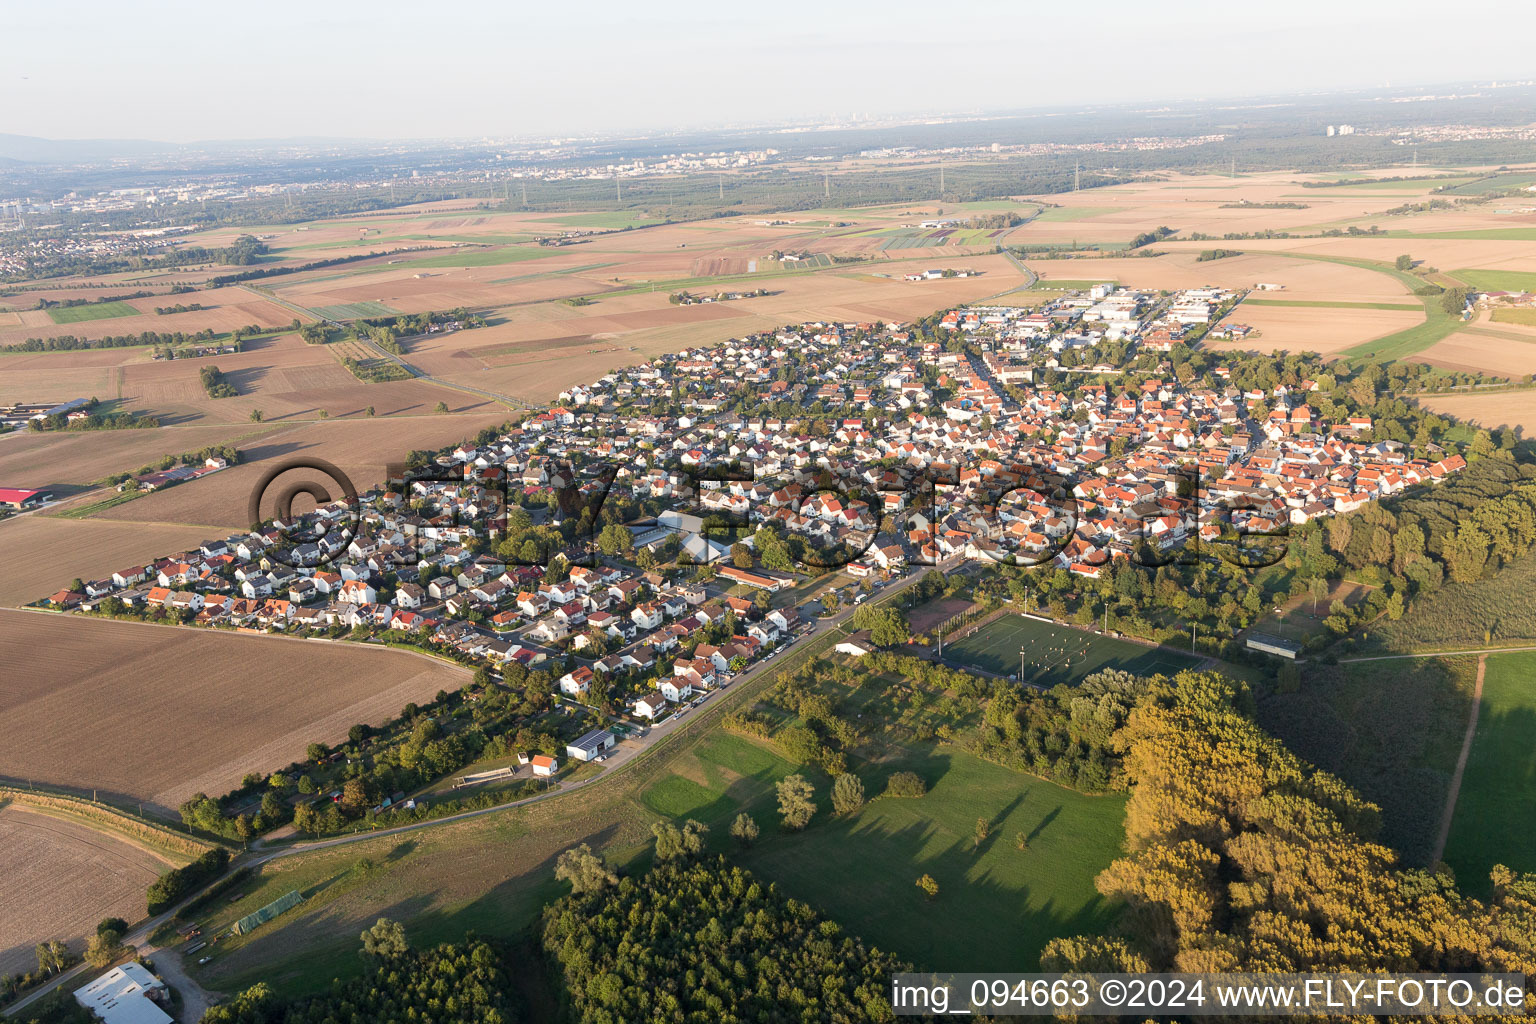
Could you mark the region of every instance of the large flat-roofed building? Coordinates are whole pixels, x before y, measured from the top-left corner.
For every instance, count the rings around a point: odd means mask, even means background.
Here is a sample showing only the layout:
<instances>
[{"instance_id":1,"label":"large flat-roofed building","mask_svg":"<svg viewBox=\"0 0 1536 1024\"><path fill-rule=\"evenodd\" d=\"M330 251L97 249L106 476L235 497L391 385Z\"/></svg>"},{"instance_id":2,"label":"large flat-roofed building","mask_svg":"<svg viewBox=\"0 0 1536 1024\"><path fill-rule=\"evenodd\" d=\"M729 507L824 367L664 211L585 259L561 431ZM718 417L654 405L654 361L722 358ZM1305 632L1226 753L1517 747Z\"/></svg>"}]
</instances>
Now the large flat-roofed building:
<instances>
[{"instance_id":1,"label":"large flat-roofed building","mask_svg":"<svg viewBox=\"0 0 1536 1024\"><path fill-rule=\"evenodd\" d=\"M1302 650L1303 645L1272 634L1262 633L1251 633L1246 639L1246 646L1250 649L1291 660L1295 660Z\"/></svg>"},{"instance_id":2,"label":"large flat-roofed building","mask_svg":"<svg viewBox=\"0 0 1536 1024\"><path fill-rule=\"evenodd\" d=\"M73 992L74 999L83 1007L93 1012L106 1024L172 1024L173 1019L155 1001L168 997L165 984L138 963L130 962L113 969L89 984Z\"/></svg>"},{"instance_id":3,"label":"large flat-roofed building","mask_svg":"<svg viewBox=\"0 0 1536 1024\"><path fill-rule=\"evenodd\" d=\"M37 507L51 500L52 496L50 492L40 490L0 487L0 507L18 510Z\"/></svg>"}]
</instances>

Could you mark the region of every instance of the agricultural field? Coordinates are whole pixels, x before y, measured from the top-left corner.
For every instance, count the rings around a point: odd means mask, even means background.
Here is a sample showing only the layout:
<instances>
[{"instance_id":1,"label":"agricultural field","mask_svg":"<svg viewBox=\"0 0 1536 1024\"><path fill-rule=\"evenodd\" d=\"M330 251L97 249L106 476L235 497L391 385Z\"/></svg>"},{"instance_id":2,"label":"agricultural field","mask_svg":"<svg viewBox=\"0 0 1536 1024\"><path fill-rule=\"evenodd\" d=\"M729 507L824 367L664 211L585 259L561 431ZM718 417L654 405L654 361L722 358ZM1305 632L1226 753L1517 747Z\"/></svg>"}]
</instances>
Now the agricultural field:
<instances>
[{"instance_id":1,"label":"agricultural field","mask_svg":"<svg viewBox=\"0 0 1536 1024\"><path fill-rule=\"evenodd\" d=\"M1536 430L1536 391L1522 390L1488 394L1466 393L1422 395L1416 400L1425 408L1487 428L1503 426L1523 428L1525 435L1530 437Z\"/></svg>"},{"instance_id":2,"label":"agricultural field","mask_svg":"<svg viewBox=\"0 0 1536 1024\"><path fill-rule=\"evenodd\" d=\"M1490 269L1459 269L1451 272L1453 276L1479 291L1498 291L1521 292L1536 291L1536 272Z\"/></svg>"},{"instance_id":3,"label":"agricultural field","mask_svg":"<svg viewBox=\"0 0 1536 1024\"><path fill-rule=\"evenodd\" d=\"M1000 675L1013 676L1020 672L1021 649L1025 683L1043 687L1074 684L1102 669L1119 669L1140 675L1173 674L1197 664L1190 656L1012 614L992 621L962 639L945 642L944 659Z\"/></svg>"},{"instance_id":4,"label":"agricultural field","mask_svg":"<svg viewBox=\"0 0 1536 1024\"><path fill-rule=\"evenodd\" d=\"M145 890L162 872L181 863L168 861L135 844L101 833L72 820L0 802L0 876L6 880L0 891L0 975L20 974L38 967L34 948L42 940L63 939L79 954L100 920L113 915L134 923L146 915Z\"/></svg>"},{"instance_id":5,"label":"agricultural field","mask_svg":"<svg viewBox=\"0 0 1536 1024\"><path fill-rule=\"evenodd\" d=\"M74 578L99 579L120 569L187 548L211 537L210 531L201 527L160 523L123 523L98 520L76 520L33 514L0 523L0 606L16 606L37 601L69 585Z\"/></svg>"},{"instance_id":6,"label":"agricultural field","mask_svg":"<svg viewBox=\"0 0 1536 1024\"><path fill-rule=\"evenodd\" d=\"M1286 306L1258 306L1244 302L1228 321L1246 324L1256 329L1255 334L1236 342L1210 341L1209 347L1219 350L1263 351L1313 351L1328 355L1342 354L1357 347L1365 346L1414 327L1424 321L1422 310L1384 309L1363 305L1347 309Z\"/></svg>"},{"instance_id":7,"label":"agricultural field","mask_svg":"<svg viewBox=\"0 0 1536 1024\"><path fill-rule=\"evenodd\" d=\"M408 703L430 701L439 690L455 690L469 681L469 671L429 658L379 647L258 636L19 611L0 611L0 657L11 669L0 695L0 776L21 780L38 779L169 813L198 791L217 795L236 787L246 773L273 771L303 757L308 743L340 741L354 723L380 724Z\"/></svg>"},{"instance_id":8,"label":"agricultural field","mask_svg":"<svg viewBox=\"0 0 1536 1024\"><path fill-rule=\"evenodd\" d=\"M43 338L69 335L86 338L135 334L145 331L194 333L206 328L222 333L252 324L269 329L289 324L296 314L256 292L233 285L176 295L166 294L115 302L42 310L23 310L15 315L19 322L11 324L0 322L0 345L14 344L33 337ZM21 293L11 301L21 302L37 297L56 299L70 297L70 292L51 289L45 293ZM196 303L206 307L201 310L156 315L155 307ZM120 279L119 287L139 289L143 284ZM111 283L112 278L93 279ZM93 298L89 290L81 295ZM0 353L0 359L12 358Z\"/></svg>"},{"instance_id":9,"label":"agricultural field","mask_svg":"<svg viewBox=\"0 0 1536 1024\"><path fill-rule=\"evenodd\" d=\"M1455 871L1459 885L1475 894L1487 897L1492 887L1487 875L1493 866L1500 863L1516 871L1536 871L1536 853L1528 840L1536 828L1536 754L1530 741L1536 726L1536 652L1488 655L1476 733L1460 788L1444 859Z\"/></svg>"},{"instance_id":10,"label":"agricultural field","mask_svg":"<svg viewBox=\"0 0 1536 1024\"><path fill-rule=\"evenodd\" d=\"M1417 353L1414 359L1449 370L1478 372L1514 379L1536 372L1536 334L1524 339L1512 332L1474 328L1453 333Z\"/></svg>"},{"instance_id":11,"label":"agricultural field","mask_svg":"<svg viewBox=\"0 0 1536 1024\"><path fill-rule=\"evenodd\" d=\"M140 311L126 302L119 301L100 303L94 303L78 306L54 308L46 311L54 324L71 324L95 320L134 316L140 315Z\"/></svg>"},{"instance_id":12,"label":"agricultural field","mask_svg":"<svg viewBox=\"0 0 1536 1024\"><path fill-rule=\"evenodd\" d=\"M0 437L0 479L7 486L53 489L84 485L117 473L134 471L167 455L178 455L216 445L249 443L283 427L248 423L242 424L205 424L142 430L30 432Z\"/></svg>"},{"instance_id":13,"label":"agricultural field","mask_svg":"<svg viewBox=\"0 0 1536 1024\"><path fill-rule=\"evenodd\" d=\"M249 438L239 444L243 462L220 472L161 490L104 513L105 518L124 522L202 524L212 533L249 527L249 499L264 475L285 461L317 457L338 467L359 492L384 481L387 465L403 464L411 448L433 449L462 441L486 427L502 425L514 416L500 405L491 404L473 415L430 415L430 406L409 420L410 429L402 428L400 419L358 417L297 423L285 429ZM308 477L317 479L339 495L345 489L339 481L325 481L318 471L301 470ZM458 392L440 389L452 409ZM287 484L300 478L284 476L274 483ZM385 389L393 385L359 385L363 388Z\"/></svg>"},{"instance_id":14,"label":"agricultural field","mask_svg":"<svg viewBox=\"0 0 1536 1024\"><path fill-rule=\"evenodd\" d=\"M1382 808L1381 840L1399 851L1408 865L1428 866L1470 709L1476 670L1476 657L1398 659L1347 663L1333 666L1310 663L1302 668L1299 684L1293 692L1262 692L1258 705L1258 722L1303 758L1336 775Z\"/></svg>"}]
</instances>

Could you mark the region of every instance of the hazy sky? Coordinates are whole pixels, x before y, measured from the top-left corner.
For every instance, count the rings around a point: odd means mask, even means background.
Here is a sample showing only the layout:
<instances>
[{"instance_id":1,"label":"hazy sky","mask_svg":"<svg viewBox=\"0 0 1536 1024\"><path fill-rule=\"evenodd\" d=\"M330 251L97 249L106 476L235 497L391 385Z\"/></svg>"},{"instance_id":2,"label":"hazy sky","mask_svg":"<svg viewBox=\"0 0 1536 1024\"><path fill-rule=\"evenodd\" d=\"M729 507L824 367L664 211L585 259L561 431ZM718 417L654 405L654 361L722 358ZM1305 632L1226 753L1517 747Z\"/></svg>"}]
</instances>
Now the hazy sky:
<instances>
[{"instance_id":1,"label":"hazy sky","mask_svg":"<svg viewBox=\"0 0 1536 1024\"><path fill-rule=\"evenodd\" d=\"M1274 3L1032 2L1025 0L774 0L768 4L664 0L654 3L391 0L267 0L262 3L55 0L5 6L5 60L0 65L0 131L55 138L134 137L173 140L307 136L417 137L576 133L595 130L687 127L836 114L992 110L1106 101L1150 101L1533 76L1536 65L1517 5L1379 0Z\"/></svg>"}]
</instances>

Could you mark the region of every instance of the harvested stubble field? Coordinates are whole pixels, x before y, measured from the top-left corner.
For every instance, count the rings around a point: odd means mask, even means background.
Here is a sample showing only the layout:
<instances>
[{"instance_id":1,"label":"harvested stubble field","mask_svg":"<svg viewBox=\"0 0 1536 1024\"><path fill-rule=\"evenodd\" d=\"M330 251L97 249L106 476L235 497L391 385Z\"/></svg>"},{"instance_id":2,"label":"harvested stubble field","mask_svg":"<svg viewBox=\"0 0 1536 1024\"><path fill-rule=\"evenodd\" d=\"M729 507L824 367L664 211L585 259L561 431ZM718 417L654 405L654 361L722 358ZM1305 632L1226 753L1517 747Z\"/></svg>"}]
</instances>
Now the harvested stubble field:
<instances>
[{"instance_id":1,"label":"harvested stubble field","mask_svg":"<svg viewBox=\"0 0 1536 1024\"><path fill-rule=\"evenodd\" d=\"M50 314L74 314L108 307L86 306L59 310L22 312L20 325L0 325L0 345L13 344L32 337L51 337L69 335L86 338L134 334L145 331L194 333L208 327L220 333L251 324L269 328L291 323L294 312L239 287L227 287L180 295L159 295L111 305L129 309L132 314L80 320L55 320ZM156 307L195 303L208 307L201 310L161 315L153 313Z\"/></svg>"},{"instance_id":2,"label":"harvested stubble field","mask_svg":"<svg viewBox=\"0 0 1536 1024\"><path fill-rule=\"evenodd\" d=\"M381 647L261 636L22 611L0 611L0 659L13 670L0 694L0 777L43 780L171 812L195 792L222 793L236 786L246 773L271 771L303 757L308 743L337 743L355 723L381 724L410 702L430 701L439 690L455 690L469 682L469 671L434 659Z\"/></svg>"},{"instance_id":3,"label":"harvested stubble field","mask_svg":"<svg viewBox=\"0 0 1536 1024\"><path fill-rule=\"evenodd\" d=\"M120 523L97 520L68 520L34 514L0 523L0 605L20 605L39 600L67 586L75 578L100 579L120 569L183 550L211 537L210 531L201 527L155 523Z\"/></svg>"},{"instance_id":4,"label":"harvested stubble field","mask_svg":"<svg viewBox=\"0 0 1536 1024\"><path fill-rule=\"evenodd\" d=\"M1514 392L1437 394L1420 396L1417 400L1420 405L1435 412L1470 422L1482 427L1492 428L1502 426L1523 428L1527 437L1536 431L1536 390L1519 390Z\"/></svg>"},{"instance_id":5,"label":"harvested stubble field","mask_svg":"<svg viewBox=\"0 0 1536 1024\"><path fill-rule=\"evenodd\" d=\"M112 520L137 523L201 523L220 530L249 527L248 505L253 490L272 466L286 459L317 458L333 464L346 474L359 492L383 481L388 464L403 463L411 448L432 449L462 441L486 427L502 425L514 416L509 410L493 403L485 403L488 412L463 415L422 415L405 421L380 417L315 421L253 438L241 445L243 463L217 473L162 490L102 513ZM433 389L447 397L451 409L456 396L474 401L449 389ZM295 482L286 475L274 482L269 499L285 484ZM394 385L359 385L381 391ZM333 483L327 489L338 496L341 488Z\"/></svg>"},{"instance_id":6,"label":"harvested stubble field","mask_svg":"<svg viewBox=\"0 0 1536 1024\"><path fill-rule=\"evenodd\" d=\"M1416 360L1455 371L1478 371L1499 376L1515 378L1536 372L1536 334L1524 341L1472 331L1462 331L1450 335L1414 356Z\"/></svg>"},{"instance_id":7,"label":"harvested stubble field","mask_svg":"<svg viewBox=\"0 0 1536 1024\"><path fill-rule=\"evenodd\" d=\"M1219 243L1223 246L1241 250L1244 255L1199 263L1200 248L1183 249L1155 257L1053 260L1026 261L1047 284L1053 279L1119 281L1124 287L1174 289L1210 286L1249 288L1259 282L1284 284L1284 290L1259 296L1302 301L1414 302L1404 285L1392 277L1366 268L1290 258L1271 252L1249 250L1248 243Z\"/></svg>"},{"instance_id":8,"label":"harvested stubble field","mask_svg":"<svg viewBox=\"0 0 1536 1024\"><path fill-rule=\"evenodd\" d=\"M0 438L0 479L8 486L38 488L85 484L121 472L132 472L165 456L197 451L209 446L246 442L282 427L247 423L242 425L209 424L136 430L31 432Z\"/></svg>"},{"instance_id":9,"label":"harvested stubble field","mask_svg":"<svg viewBox=\"0 0 1536 1024\"><path fill-rule=\"evenodd\" d=\"M145 891L158 875L173 865L137 845L97 832L80 823L12 805L0 804L0 877L6 880L0 888L0 975L18 974L37 968L34 946L44 940L63 939L78 953L100 919L114 915L134 923L146 914Z\"/></svg>"},{"instance_id":10,"label":"harvested stubble field","mask_svg":"<svg viewBox=\"0 0 1536 1024\"><path fill-rule=\"evenodd\" d=\"M1248 324L1262 333L1234 342L1211 341L1202 343L1217 350L1236 349L1247 351L1313 351L1329 355L1423 323L1424 319L1422 312L1360 308L1257 306L1243 304L1227 321Z\"/></svg>"},{"instance_id":11,"label":"harvested stubble field","mask_svg":"<svg viewBox=\"0 0 1536 1024\"><path fill-rule=\"evenodd\" d=\"M96 397L104 401L118 397L118 368L110 365L72 365L65 356L54 356L52 365L40 364L32 356L17 357L0 355L0 404L35 402L60 402L79 397ZM26 364L12 363L17 358L28 360Z\"/></svg>"}]
</instances>

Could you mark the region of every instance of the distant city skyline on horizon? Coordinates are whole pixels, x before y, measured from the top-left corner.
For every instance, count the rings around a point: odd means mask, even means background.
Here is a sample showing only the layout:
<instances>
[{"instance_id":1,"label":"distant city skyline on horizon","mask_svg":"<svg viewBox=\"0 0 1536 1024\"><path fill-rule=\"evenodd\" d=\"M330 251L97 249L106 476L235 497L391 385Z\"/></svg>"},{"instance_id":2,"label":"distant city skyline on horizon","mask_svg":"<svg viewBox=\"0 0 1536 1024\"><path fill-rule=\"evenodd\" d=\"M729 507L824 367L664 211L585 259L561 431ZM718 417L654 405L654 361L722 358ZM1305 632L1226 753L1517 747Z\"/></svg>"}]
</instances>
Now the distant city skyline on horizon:
<instances>
[{"instance_id":1,"label":"distant city skyline on horizon","mask_svg":"<svg viewBox=\"0 0 1536 1024\"><path fill-rule=\"evenodd\" d=\"M644 17L606 1L585 7L579 20L562 9L515 10L470 0L427 11L399 3L303 5L281 0L257 14L172 0L149 17L100 0L66 0L49 8L12 12L8 68L0 76L0 132L52 139L142 139L174 143L273 139L386 140L501 138L706 130L759 124L1011 112L1098 104L1175 103L1532 77L1520 33L1482 35L1475 50L1445 50L1442 37L1425 29L1444 9L1424 2L1299 3L1278 14L1201 2L1155 13L1125 0L1109 0L1093 12L1025 9L992 0L945 10L937 25L929 7L907 0L827 6L792 0L769 13L727 11L686 0ZM1458 17L1482 19L1515 13L1500 3L1475 3Z\"/></svg>"}]
</instances>

